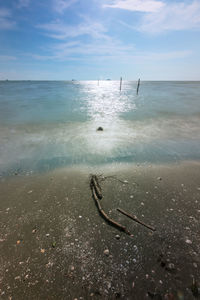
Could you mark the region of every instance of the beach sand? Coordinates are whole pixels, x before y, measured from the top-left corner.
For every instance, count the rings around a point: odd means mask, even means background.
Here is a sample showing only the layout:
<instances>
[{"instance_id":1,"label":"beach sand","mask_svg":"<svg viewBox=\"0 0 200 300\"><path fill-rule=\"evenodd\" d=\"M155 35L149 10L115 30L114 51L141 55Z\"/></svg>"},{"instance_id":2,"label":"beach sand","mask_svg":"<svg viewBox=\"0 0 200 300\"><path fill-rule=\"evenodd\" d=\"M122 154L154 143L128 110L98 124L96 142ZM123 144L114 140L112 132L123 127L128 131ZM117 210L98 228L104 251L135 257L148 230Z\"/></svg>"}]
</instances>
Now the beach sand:
<instances>
[{"instance_id":1,"label":"beach sand","mask_svg":"<svg viewBox=\"0 0 200 300\"><path fill-rule=\"evenodd\" d=\"M84 167L59 169L48 173L26 176L18 175L10 177L1 177L0 184L1 197L0 206L0 250L1 254L0 263L0 291L1 299L150 299L196 299L194 296L196 288L195 283L200 287L200 229L199 225L200 209L200 162L190 161L175 164L155 165L143 164L139 165L129 164L119 164L92 169ZM106 223L99 214L91 194L89 178L91 172L105 176L113 176L100 181L103 193L102 206L109 216L127 227L133 235L133 238ZM116 211L118 207L137 216L142 221L157 228L155 233Z\"/></svg>"}]
</instances>

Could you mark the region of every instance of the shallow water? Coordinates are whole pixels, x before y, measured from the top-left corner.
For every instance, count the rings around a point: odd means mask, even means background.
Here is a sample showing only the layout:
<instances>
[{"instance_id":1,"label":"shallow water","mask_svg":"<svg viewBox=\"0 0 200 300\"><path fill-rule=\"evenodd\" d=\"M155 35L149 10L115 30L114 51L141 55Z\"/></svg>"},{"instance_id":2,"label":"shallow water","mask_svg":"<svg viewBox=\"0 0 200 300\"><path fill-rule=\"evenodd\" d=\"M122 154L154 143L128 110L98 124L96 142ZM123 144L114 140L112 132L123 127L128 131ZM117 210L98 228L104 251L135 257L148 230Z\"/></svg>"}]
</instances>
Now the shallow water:
<instances>
[{"instance_id":1,"label":"shallow water","mask_svg":"<svg viewBox=\"0 0 200 300\"><path fill-rule=\"evenodd\" d=\"M132 81L123 81L122 92L119 91L119 81L102 81L98 82L94 81L77 82L59 81L55 82L51 81L10 81L6 82L0 81L0 174L29 172L50 170L60 166L84 164L90 166L117 163L174 162L189 159L200 159L200 133L199 129L200 121L200 82L142 82L138 97L136 93L137 82ZM95 131L100 125L104 128L103 132Z\"/></svg>"}]
</instances>

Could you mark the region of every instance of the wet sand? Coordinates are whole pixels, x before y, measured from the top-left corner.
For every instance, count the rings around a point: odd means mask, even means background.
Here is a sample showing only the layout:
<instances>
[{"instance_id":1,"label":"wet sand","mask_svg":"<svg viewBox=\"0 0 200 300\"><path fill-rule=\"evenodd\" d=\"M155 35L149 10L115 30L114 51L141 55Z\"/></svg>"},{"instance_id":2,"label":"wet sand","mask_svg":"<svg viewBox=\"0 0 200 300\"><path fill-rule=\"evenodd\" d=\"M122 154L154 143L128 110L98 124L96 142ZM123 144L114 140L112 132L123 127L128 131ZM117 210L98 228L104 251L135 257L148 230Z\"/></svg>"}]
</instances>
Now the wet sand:
<instances>
[{"instance_id":1,"label":"wet sand","mask_svg":"<svg viewBox=\"0 0 200 300\"><path fill-rule=\"evenodd\" d=\"M114 165L93 170L93 173L114 176L101 181L103 196L101 202L104 209L112 218L124 225L132 232L133 238L106 223L99 214L91 194L89 183L89 175L92 169L81 167L74 169L66 168L39 175L1 177L0 182L1 199L0 204L0 288L1 299L178 299L195 299L194 281L200 289L200 227L199 223L200 213L200 162L185 162L171 165ZM153 232L122 215L115 209L119 207L137 216L142 221L157 228Z\"/></svg>"}]
</instances>

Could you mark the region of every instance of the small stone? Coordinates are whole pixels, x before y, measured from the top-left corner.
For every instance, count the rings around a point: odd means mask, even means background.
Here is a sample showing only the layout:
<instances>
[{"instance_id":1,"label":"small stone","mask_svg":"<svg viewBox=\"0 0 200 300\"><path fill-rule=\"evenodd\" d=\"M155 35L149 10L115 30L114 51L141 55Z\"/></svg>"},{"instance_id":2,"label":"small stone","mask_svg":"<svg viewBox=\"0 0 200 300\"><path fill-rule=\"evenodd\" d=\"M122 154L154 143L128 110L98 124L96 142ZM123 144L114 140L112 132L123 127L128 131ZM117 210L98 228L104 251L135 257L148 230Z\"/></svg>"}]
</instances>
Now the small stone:
<instances>
[{"instance_id":1,"label":"small stone","mask_svg":"<svg viewBox=\"0 0 200 300\"><path fill-rule=\"evenodd\" d=\"M102 127L98 127L97 130L98 131L103 131L103 128Z\"/></svg>"},{"instance_id":2,"label":"small stone","mask_svg":"<svg viewBox=\"0 0 200 300\"><path fill-rule=\"evenodd\" d=\"M130 198L133 198L133 195L130 195Z\"/></svg>"},{"instance_id":3,"label":"small stone","mask_svg":"<svg viewBox=\"0 0 200 300\"><path fill-rule=\"evenodd\" d=\"M31 190L27 192L29 193L27 194L30 194L34 191Z\"/></svg>"},{"instance_id":4,"label":"small stone","mask_svg":"<svg viewBox=\"0 0 200 300\"><path fill-rule=\"evenodd\" d=\"M79 218L82 218L81 214L80 216L79 214Z\"/></svg>"},{"instance_id":5,"label":"small stone","mask_svg":"<svg viewBox=\"0 0 200 300\"><path fill-rule=\"evenodd\" d=\"M157 180L161 181L163 179L161 177L157 177Z\"/></svg>"},{"instance_id":6,"label":"small stone","mask_svg":"<svg viewBox=\"0 0 200 300\"><path fill-rule=\"evenodd\" d=\"M51 235L48 233L47 232L46 237L49 237Z\"/></svg>"},{"instance_id":7,"label":"small stone","mask_svg":"<svg viewBox=\"0 0 200 300\"><path fill-rule=\"evenodd\" d=\"M117 235L114 237L119 240L121 238L119 237L121 236Z\"/></svg>"},{"instance_id":8,"label":"small stone","mask_svg":"<svg viewBox=\"0 0 200 300\"><path fill-rule=\"evenodd\" d=\"M109 251L110 250L106 249L105 248L104 253L106 256L109 256Z\"/></svg>"},{"instance_id":9,"label":"small stone","mask_svg":"<svg viewBox=\"0 0 200 300\"><path fill-rule=\"evenodd\" d=\"M175 269L175 265L172 263L168 263L166 267L166 270L169 271L174 271Z\"/></svg>"},{"instance_id":10,"label":"small stone","mask_svg":"<svg viewBox=\"0 0 200 300\"><path fill-rule=\"evenodd\" d=\"M141 205L144 206L144 204L145 203L141 202Z\"/></svg>"},{"instance_id":11,"label":"small stone","mask_svg":"<svg viewBox=\"0 0 200 300\"><path fill-rule=\"evenodd\" d=\"M133 281L132 283L132 288L136 287L135 286L135 283Z\"/></svg>"},{"instance_id":12,"label":"small stone","mask_svg":"<svg viewBox=\"0 0 200 300\"><path fill-rule=\"evenodd\" d=\"M20 244L22 242L19 240L15 243Z\"/></svg>"},{"instance_id":13,"label":"small stone","mask_svg":"<svg viewBox=\"0 0 200 300\"><path fill-rule=\"evenodd\" d=\"M41 253L45 253L45 249L41 249L40 251Z\"/></svg>"},{"instance_id":14,"label":"small stone","mask_svg":"<svg viewBox=\"0 0 200 300\"><path fill-rule=\"evenodd\" d=\"M188 244L192 244L192 241L188 239L187 238L185 242Z\"/></svg>"},{"instance_id":15,"label":"small stone","mask_svg":"<svg viewBox=\"0 0 200 300\"><path fill-rule=\"evenodd\" d=\"M74 271L75 269L74 265L73 267L72 265L70 268L71 271Z\"/></svg>"},{"instance_id":16,"label":"small stone","mask_svg":"<svg viewBox=\"0 0 200 300\"><path fill-rule=\"evenodd\" d=\"M147 274L145 276L147 280L149 277L149 275Z\"/></svg>"},{"instance_id":17,"label":"small stone","mask_svg":"<svg viewBox=\"0 0 200 300\"><path fill-rule=\"evenodd\" d=\"M16 280L20 280L22 278L20 276L16 276L15 279Z\"/></svg>"},{"instance_id":18,"label":"small stone","mask_svg":"<svg viewBox=\"0 0 200 300\"><path fill-rule=\"evenodd\" d=\"M32 233L36 233L36 231L38 230L34 229L33 228Z\"/></svg>"},{"instance_id":19,"label":"small stone","mask_svg":"<svg viewBox=\"0 0 200 300\"><path fill-rule=\"evenodd\" d=\"M197 262L196 264L194 261L193 266L196 268L198 268Z\"/></svg>"}]
</instances>

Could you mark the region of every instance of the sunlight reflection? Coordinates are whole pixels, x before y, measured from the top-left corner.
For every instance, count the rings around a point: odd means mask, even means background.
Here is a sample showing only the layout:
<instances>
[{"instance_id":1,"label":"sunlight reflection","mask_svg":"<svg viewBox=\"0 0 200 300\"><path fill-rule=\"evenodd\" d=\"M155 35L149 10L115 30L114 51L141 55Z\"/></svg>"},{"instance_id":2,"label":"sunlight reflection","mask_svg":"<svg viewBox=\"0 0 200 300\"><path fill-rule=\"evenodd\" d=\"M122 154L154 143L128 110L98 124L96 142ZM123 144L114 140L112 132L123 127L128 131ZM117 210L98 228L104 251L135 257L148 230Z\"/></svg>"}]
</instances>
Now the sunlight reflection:
<instances>
[{"instance_id":1,"label":"sunlight reflection","mask_svg":"<svg viewBox=\"0 0 200 300\"><path fill-rule=\"evenodd\" d=\"M83 92L85 93L86 97L87 112L91 120L88 130L87 135L87 140L88 146L93 148L94 152L98 152L105 153L113 151L122 146L124 143L129 141L129 135L133 136L133 133L128 125L130 123L122 120L122 114L136 109L134 98L129 95L130 91L133 87L128 83L124 82L122 92L120 92L119 87L119 81L100 81L98 85L98 81L96 82L88 82L82 83ZM103 132L97 132L96 130L99 126L103 127Z\"/></svg>"}]
</instances>

